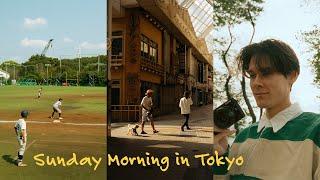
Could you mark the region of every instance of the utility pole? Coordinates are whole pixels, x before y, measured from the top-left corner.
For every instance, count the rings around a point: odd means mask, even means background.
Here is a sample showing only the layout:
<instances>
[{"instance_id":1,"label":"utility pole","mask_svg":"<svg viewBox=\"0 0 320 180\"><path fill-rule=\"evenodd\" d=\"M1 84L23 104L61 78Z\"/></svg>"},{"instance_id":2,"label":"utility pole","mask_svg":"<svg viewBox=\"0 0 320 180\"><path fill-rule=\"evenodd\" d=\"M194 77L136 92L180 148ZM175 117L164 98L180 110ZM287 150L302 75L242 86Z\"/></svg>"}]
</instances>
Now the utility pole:
<instances>
[{"instance_id":1,"label":"utility pole","mask_svg":"<svg viewBox=\"0 0 320 180\"><path fill-rule=\"evenodd\" d=\"M45 65L47 69L46 68L47 72L47 86L48 84L48 67L52 65L50 64L45 64Z\"/></svg>"},{"instance_id":2,"label":"utility pole","mask_svg":"<svg viewBox=\"0 0 320 180\"><path fill-rule=\"evenodd\" d=\"M78 65L78 72L80 75L80 66L81 62L80 64L81 54L81 48L79 45L78 54L78 60L79 58Z\"/></svg>"},{"instance_id":3,"label":"utility pole","mask_svg":"<svg viewBox=\"0 0 320 180\"><path fill-rule=\"evenodd\" d=\"M99 75L100 67L100 56L98 56L98 62L97 66L98 64L98 69L97 70Z\"/></svg>"},{"instance_id":4,"label":"utility pole","mask_svg":"<svg viewBox=\"0 0 320 180\"><path fill-rule=\"evenodd\" d=\"M62 70L61 69L61 60L62 60L60 55L59 62L59 66L60 70L59 74L61 74Z\"/></svg>"},{"instance_id":5,"label":"utility pole","mask_svg":"<svg viewBox=\"0 0 320 180\"><path fill-rule=\"evenodd\" d=\"M14 80L16 80L15 65L16 64L13 64L14 70Z\"/></svg>"},{"instance_id":6,"label":"utility pole","mask_svg":"<svg viewBox=\"0 0 320 180\"><path fill-rule=\"evenodd\" d=\"M23 65L23 66L25 70L25 77L27 73L27 65Z\"/></svg>"},{"instance_id":7,"label":"utility pole","mask_svg":"<svg viewBox=\"0 0 320 180\"><path fill-rule=\"evenodd\" d=\"M8 72L8 67L7 66L11 64L7 62L5 62L6 70L7 74ZM6 85L7 83L7 78L5 81ZM9 74L10 76L10 73Z\"/></svg>"},{"instance_id":8,"label":"utility pole","mask_svg":"<svg viewBox=\"0 0 320 180\"><path fill-rule=\"evenodd\" d=\"M79 86L79 72L77 72L77 86Z\"/></svg>"}]
</instances>

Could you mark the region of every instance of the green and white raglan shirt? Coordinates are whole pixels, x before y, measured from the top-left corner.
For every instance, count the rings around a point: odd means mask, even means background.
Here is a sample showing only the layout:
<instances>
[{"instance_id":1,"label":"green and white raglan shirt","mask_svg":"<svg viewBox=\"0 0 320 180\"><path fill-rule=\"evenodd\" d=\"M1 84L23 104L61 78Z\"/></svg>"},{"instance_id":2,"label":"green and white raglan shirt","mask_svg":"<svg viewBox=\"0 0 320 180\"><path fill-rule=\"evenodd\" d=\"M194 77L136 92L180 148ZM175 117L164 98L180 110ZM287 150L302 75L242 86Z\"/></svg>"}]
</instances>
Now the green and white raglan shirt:
<instances>
[{"instance_id":1,"label":"green and white raglan shirt","mask_svg":"<svg viewBox=\"0 0 320 180\"><path fill-rule=\"evenodd\" d=\"M228 173L227 166L213 167L214 180L221 179L255 179L278 180L320 180L320 115L308 112L303 112L298 104L292 104L291 106L280 112L271 119L267 119L265 113L259 122L254 124L240 132L237 136L228 153L229 159L242 156L244 161L241 166L233 165Z\"/></svg>"}]
</instances>

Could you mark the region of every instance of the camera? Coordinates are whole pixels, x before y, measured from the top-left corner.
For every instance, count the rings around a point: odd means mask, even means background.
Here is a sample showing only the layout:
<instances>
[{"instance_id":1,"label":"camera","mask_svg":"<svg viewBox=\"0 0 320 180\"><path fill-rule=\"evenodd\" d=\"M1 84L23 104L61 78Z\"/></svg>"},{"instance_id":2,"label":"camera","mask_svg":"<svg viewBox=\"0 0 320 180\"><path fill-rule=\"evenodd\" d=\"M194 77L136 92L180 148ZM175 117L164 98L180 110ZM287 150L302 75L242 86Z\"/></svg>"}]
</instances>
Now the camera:
<instances>
[{"instance_id":1,"label":"camera","mask_svg":"<svg viewBox=\"0 0 320 180\"><path fill-rule=\"evenodd\" d=\"M231 99L224 103L218 107L213 111L213 117L215 126L222 129L226 129L228 128L243 118L245 115L243 111L236 100L233 98L231 98Z\"/></svg>"}]
</instances>

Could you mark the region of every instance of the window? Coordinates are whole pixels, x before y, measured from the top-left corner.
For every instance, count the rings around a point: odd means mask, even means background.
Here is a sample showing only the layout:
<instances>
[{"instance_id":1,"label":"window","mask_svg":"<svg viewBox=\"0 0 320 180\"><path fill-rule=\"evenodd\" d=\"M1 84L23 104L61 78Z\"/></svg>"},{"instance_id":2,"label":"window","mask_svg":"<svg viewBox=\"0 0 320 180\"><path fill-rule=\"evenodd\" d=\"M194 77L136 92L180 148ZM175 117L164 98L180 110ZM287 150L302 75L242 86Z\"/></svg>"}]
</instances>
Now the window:
<instances>
[{"instance_id":1,"label":"window","mask_svg":"<svg viewBox=\"0 0 320 180\"><path fill-rule=\"evenodd\" d=\"M142 42L141 40L141 46L140 50L141 52L141 56L143 56L144 44L143 40Z\"/></svg>"},{"instance_id":2,"label":"window","mask_svg":"<svg viewBox=\"0 0 320 180\"><path fill-rule=\"evenodd\" d=\"M148 54L148 44L144 43L144 53L146 54L146 58Z\"/></svg>"},{"instance_id":3,"label":"window","mask_svg":"<svg viewBox=\"0 0 320 180\"><path fill-rule=\"evenodd\" d=\"M200 62L198 62L198 82L203 83L204 81L203 76L204 78L204 64Z\"/></svg>"},{"instance_id":4,"label":"window","mask_svg":"<svg viewBox=\"0 0 320 180\"><path fill-rule=\"evenodd\" d=\"M147 37L143 35L141 35L141 49L140 47L141 52L141 56L145 59L151 60L152 61L156 63L158 62L158 47L157 43L156 43Z\"/></svg>"},{"instance_id":5,"label":"window","mask_svg":"<svg viewBox=\"0 0 320 180\"><path fill-rule=\"evenodd\" d=\"M122 31L115 31L113 32L112 33L112 59L122 59L123 53L123 38Z\"/></svg>"}]
</instances>

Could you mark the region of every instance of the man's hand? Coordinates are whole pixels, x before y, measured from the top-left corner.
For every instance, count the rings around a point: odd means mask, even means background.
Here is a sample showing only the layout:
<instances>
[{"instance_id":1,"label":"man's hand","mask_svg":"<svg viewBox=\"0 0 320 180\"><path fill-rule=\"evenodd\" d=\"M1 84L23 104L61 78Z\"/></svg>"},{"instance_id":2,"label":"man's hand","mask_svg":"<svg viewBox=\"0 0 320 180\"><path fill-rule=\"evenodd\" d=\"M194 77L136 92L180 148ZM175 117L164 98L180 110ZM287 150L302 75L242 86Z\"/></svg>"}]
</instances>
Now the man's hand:
<instances>
[{"instance_id":1,"label":"man's hand","mask_svg":"<svg viewBox=\"0 0 320 180\"><path fill-rule=\"evenodd\" d=\"M228 142L227 137L230 135L235 133L236 131L237 130L221 129L214 127L214 133L215 131L214 140L214 150L218 151L219 155L226 153L228 146Z\"/></svg>"},{"instance_id":2,"label":"man's hand","mask_svg":"<svg viewBox=\"0 0 320 180\"><path fill-rule=\"evenodd\" d=\"M26 143L26 132L23 128L22 133L22 142L25 143Z\"/></svg>"}]
</instances>

